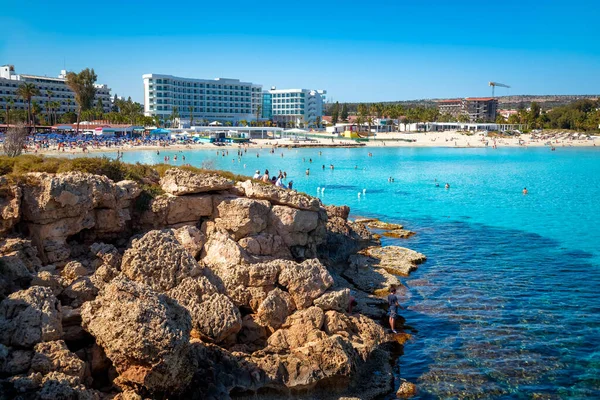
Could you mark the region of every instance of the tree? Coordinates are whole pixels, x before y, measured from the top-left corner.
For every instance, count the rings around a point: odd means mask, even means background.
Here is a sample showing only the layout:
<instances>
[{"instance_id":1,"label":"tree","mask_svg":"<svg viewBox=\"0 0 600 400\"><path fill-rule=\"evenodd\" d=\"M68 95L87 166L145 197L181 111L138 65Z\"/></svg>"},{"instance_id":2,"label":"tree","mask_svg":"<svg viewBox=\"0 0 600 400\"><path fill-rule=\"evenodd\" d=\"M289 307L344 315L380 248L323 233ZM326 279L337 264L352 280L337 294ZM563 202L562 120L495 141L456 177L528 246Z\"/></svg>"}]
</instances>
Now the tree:
<instances>
[{"instance_id":1,"label":"tree","mask_svg":"<svg viewBox=\"0 0 600 400\"><path fill-rule=\"evenodd\" d=\"M31 83L24 83L17 88L16 94L28 102L28 122L31 126L31 101L32 97L40 95L39 89L35 87L35 85Z\"/></svg>"},{"instance_id":2,"label":"tree","mask_svg":"<svg viewBox=\"0 0 600 400\"><path fill-rule=\"evenodd\" d=\"M193 126L193 113L194 109L193 106L189 106L190 120L190 127Z\"/></svg>"},{"instance_id":3,"label":"tree","mask_svg":"<svg viewBox=\"0 0 600 400\"><path fill-rule=\"evenodd\" d=\"M262 107L261 105L258 105L256 111L256 121L258 122L260 118L260 115Z\"/></svg>"},{"instance_id":4,"label":"tree","mask_svg":"<svg viewBox=\"0 0 600 400\"><path fill-rule=\"evenodd\" d=\"M176 106L174 106L172 110L171 119L171 127L172 127L176 119L180 118L179 117L178 107Z\"/></svg>"},{"instance_id":5,"label":"tree","mask_svg":"<svg viewBox=\"0 0 600 400\"><path fill-rule=\"evenodd\" d=\"M4 139L3 144L3 149L5 154L10 157L15 157L21 154L26 142L27 132L27 128L22 124L18 124L14 126L7 129Z\"/></svg>"},{"instance_id":6,"label":"tree","mask_svg":"<svg viewBox=\"0 0 600 400\"><path fill-rule=\"evenodd\" d=\"M319 116L318 115L315 119L315 124L317 129L319 129L321 124L321 117Z\"/></svg>"},{"instance_id":7,"label":"tree","mask_svg":"<svg viewBox=\"0 0 600 400\"><path fill-rule=\"evenodd\" d=\"M118 100L117 94L116 93L113 97L111 109L111 112L119 112L119 109L117 104Z\"/></svg>"},{"instance_id":8,"label":"tree","mask_svg":"<svg viewBox=\"0 0 600 400\"><path fill-rule=\"evenodd\" d=\"M41 108L39 104L35 101L33 101L31 105L31 116L33 125L35 126L36 122L36 116L40 114L41 112Z\"/></svg>"},{"instance_id":9,"label":"tree","mask_svg":"<svg viewBox=\"0 0 600 400\"><path fill-rule=\"evenodd\" d=\"M88 110L92 107L96 92L95 84L97 77L93 69L86 68L79 73L68 72L66 76L66 84L74 93L76 102L78 106L77 115L77 125L76 132L78 135L80 121L81 111Z\"/></svg>"},{"instance_id":10,"label":"tree","mask_svg":"<svg viewBox=\"0 0 600 400\"><path fill-rule=\"evenodd\" d=\"M341 110L340 117L341 121L343 122L347 122L348 120L348 109L346 104L344 103Z\"/></svg>"},{"instance_id":11,"label":"tree","mask_svg":"<svg viewBox=\"0 0 600 400\"><path fill-rule=\"evenodd\" d=\"M46 109L47 119L50 125L52 124L51 121L51 109L50 105L51 101L51 96L52 98L53 92L50 90L46 90L47 101L46 104Z\"/></svg>"},{"instance_id":12,"label":"tree","mask_svg":"<svg viewBox=\"0 0 600 400\"><path fill-rule=\"evenodd\" d=\"M97 102L96 107L97 113L99 118L97 119L102 119L104 112L104 106L101 98L99 98Z\"/></svg>"},{"instance_id":13,"label":"tree","mask_svg":"<svg viewBox=\"0 0 600 400\"><path fill-rule=\"evenodd\" d=\"M337 124L339 117L339 111L340 113L339 106L339 102L336 101L336 102L332 108L332 112L331 115L332 119L332 123L333 125Z\"/></svg>"},{"instance_id":14,"label":"tree","mask_svg":"<svg viewBox=\"0 0 600 400\"><path fill-rule=\"evenodd\" d=\"M157 128L160 128L162 121L160 115L159 116L158 114L153 117L154 121L155 124Z\"/></svg>"},{"instance_id":15,"label":"tree","mask_svg":"<svg viewBox=\"0 0 600 400\"><path fill-rule=\"evenodd\" d=\"M5 120L5 124L8 126L10 123L10 108L9 103L10 105L8 98L7 98L3 100L7 101L6 102L5 107L6 115Z\"/></svg>"}]
</instances>

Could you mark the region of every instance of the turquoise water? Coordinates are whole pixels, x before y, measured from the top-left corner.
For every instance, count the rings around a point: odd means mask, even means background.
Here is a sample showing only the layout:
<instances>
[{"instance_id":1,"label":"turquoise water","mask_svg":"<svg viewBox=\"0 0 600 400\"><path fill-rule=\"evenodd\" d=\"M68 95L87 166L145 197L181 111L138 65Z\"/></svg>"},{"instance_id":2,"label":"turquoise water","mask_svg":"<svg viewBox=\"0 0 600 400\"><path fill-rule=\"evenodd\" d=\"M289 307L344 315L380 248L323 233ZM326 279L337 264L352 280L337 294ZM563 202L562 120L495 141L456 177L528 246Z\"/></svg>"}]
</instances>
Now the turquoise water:
<instances>
[{"instance_id":1,"label":"turquoise water","mask_svg":"<svg viewBox=\"0 0 600 400\"><path fill-rule=\"evenodd\" d=\"M318 193L325 204L349 204L353 215L372 216L403 224L418 234L407 240L385 239L384 243L410 247L427 255L429 260L405 281L406 329L414 335L395 365L397 376L418 384L420 398L600 398L600 161L600 151L596 149L495 149L392 148L330 149L307 149L277 150L273 155L267 150L251 150L238 160L236 147L224 157L208 150L184 151L187 163L252 175L255 170L269 168L271 175L285 169L297 189L317 196L317 187L325 187L324 194ZM124 162L162 163L164 154L173 155L174 151L146 152L125 152ZM451 187L447 191L443 186L447 181ZM523 186L530 194L522 195Z\"/></svg>"}]
</instances>

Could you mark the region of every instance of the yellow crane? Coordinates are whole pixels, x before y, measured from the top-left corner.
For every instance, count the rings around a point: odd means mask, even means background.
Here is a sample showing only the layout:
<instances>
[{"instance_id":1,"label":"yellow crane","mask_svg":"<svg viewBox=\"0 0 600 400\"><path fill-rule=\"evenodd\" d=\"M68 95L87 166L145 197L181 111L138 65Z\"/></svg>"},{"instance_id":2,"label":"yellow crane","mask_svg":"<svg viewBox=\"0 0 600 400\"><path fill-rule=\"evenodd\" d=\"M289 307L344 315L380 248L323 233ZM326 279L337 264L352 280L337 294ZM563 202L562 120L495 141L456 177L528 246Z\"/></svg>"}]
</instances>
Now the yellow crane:
<instances>
[{"instance_id":1,"label":"yellow crane","mask_svg":"<svg viewBox=\"0 0 600 400\"><path fill-rule=\"evenodd\" d=\"M496 86L501 87L510 88L510 86L508 85L496 82L489 82L489 86L493 87L492 88L492 97L494 97L495 93L495 88Z\"/></svg>"}]
</instances>

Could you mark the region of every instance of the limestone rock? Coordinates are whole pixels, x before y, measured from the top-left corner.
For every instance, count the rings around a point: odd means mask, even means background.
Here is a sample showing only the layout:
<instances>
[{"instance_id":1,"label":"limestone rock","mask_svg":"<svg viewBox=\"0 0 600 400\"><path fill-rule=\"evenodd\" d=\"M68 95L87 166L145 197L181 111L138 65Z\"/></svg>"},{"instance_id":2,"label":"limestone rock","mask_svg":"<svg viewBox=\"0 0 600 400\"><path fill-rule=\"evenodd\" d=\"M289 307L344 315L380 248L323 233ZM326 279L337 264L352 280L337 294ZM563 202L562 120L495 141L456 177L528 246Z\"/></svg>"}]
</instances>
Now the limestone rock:
<instances>
[{"instance_id":1,"label":"limestone rock","mask_svg":"<svg viewBox=\"0 0 600 400\"><path fill-rule=\"evenodd\" d=\"M320 263L318 259L309 259L300 264L291 262L285 264L285 268L282 269L279 275L278 282L286 288L293 298L296 308L301 309L309 307L315 299L322 295L333 283L333 279L325 267Z\"/></svg>"},{"instance_id":2,"label":"limestone rock","mask_svg":"<svg viewBox=\"0 0 600 400\"><path fill-rule=\"evenodd\" d=\"M31 363L31 372L39 372L45 375L53 371L60 372L77 378L83 381L85 370L85 363L68 349L64 341L60 340L50 342L38 343L34 349L34 354Z\"/></svg>"},{"instance_id":3,"label":"limestone rock","mask_svg":"<svg viewBox=\"0 0 600 400\"><path fill-rule=\"evenodd\" d=\"M239 244L230 238L227 234L220 232L213 232L211 235L207 234L207 238L202 255L202 262L211 267L233 267L240 264L250 262L250 257Z\"/></svg>"},{"instance_id":4,"label":"limestone rock","mask_svg":"<svg viewBox=\"0 0 600 400\"><path fill-rule=\"evenodd\" d=\"M40 342L56 340L62 336L61 311L60 304L50 288L35 286L25 290L21 290L10 295L0 303L0 342L8 346L16 346L29 348Z\"/></svg>"},{"instance_id":5,"label":"limestone rock","mask_svg":"<svg viewBox=\"0 0 600 400\"><path fill-rule=\"evenodd\" d=\"M409 398L415 396L417 393L417 389L416 385L410 382L406 381L402 381L401 385L396 393L397 398Z\"/></svg>"},{"instance_id":6,"label":"limestone rock","mask_svg":"<svg viewBox=\"0 0 600 400\"><path fill-rule=\"evenodd\" d=\"M127 208L131 206L133 201L141 194L142 190L140 186L137 182L130 180L124 180L116 183L116 188L117 208L122 209Z\"/></svg>"},{"instance_id":7,"label":"limestone rock","mask_svg":"<svg viewBox=\"0 0 600 400\"><path fill-rule=\"evenodd\" d=\"M133 241L131 247L124 252L121 269L124 275L133 280L147 284L157 291L166 291L172 289L188 277L198 276L201 272L201 268L193 257L187 252L170 231L150 231L141 238Z\"/></svg>"},{"instance_id":8,"label":"limestone rock","mask_svg":"<svg viewBox=\"0 0 600 400\"><path fill-rule=\"evenodd\" d=\"M220 294L213 294L200 304L197 309L198 311L194 317L196 320L196 326L200 334L205 337L218 343L222 341L230 335L237 333L241 328L242 324L242 320L238 309L227 296Z\"/></svg>"},{"instance_id":9,"label":"limestone rock","mask_svg":"<svg viewBox=\"0 0 600 400\"><path fill-rule=\"evenodd\" d=\"M318 212L297 209L285 206L273 206L271 217L271 221L278 235L281 236L284 242L288 246L305 246L308 242L309 237L308 233L317 228L319 221Z\"/></svg>"},{"instance_id":10,"label":"limestone rock","mask_svg":"<svg viewBox=\"0 0 600 400\"><path fill-rule=\"evenodd\" d=\"M168 193L179 196L189 194L219 191L230 189L234 186L234 182L219 175L212 173L197 173L176 168L173 168L166 171L160 182L163 190Z\"/></svg>"},{"instance_id":11,"label":"limestone rock","mask_svg":"<svg viewBox=\"0 0 600 400\"><path fill-rule=\"evenodd\" d=\"M261 348L265 346L267 337L267 331L265 327L258 322L257 316L253 314L250 314L243 317L242 322L242 327L238 335L238 342L245 345L254 346ZM255 349L253 346L251 349Z\"/></svg>"},{"instance_id":12,"label":"limestone rock","mask_svg":"<svg viewBox=\"0 0 600 400\"><path fill-rule=\"evenodd\" d=\"M52 273L48 271L39 271L33 278L31 282L31 286L41 286L50 288L55 296L58 296L63 291L63 287L59 275Z\"/></svg>"},{"instance_id":13,"label":"limestone rock","mask_svg":"<svg viewBox=\"0 0 600 400\"><path fill-rule=\"evenodd\" d=\"M387 246L383 247L370 247L361 251L360 254L369 257L361 261L367 263L371 266L385 269L390 273L404 276L408 276L409 273L417 269L417 265L422 263L427 259L424 255L413 250L396 246Z\"/></svg>"},{"instance_id":14,"label":"limestone rock","mask_svg":"<svg viewBox=\"0 0 600 400\"><path fill-rule=\"evenodd\" d=\"M15 348L9 348L0 344L0 373L6 376L22 374L28 371L31 365L31 360L33 356L33 352L30 350Z\"/></svg>"},{"instance_id":15,"label":"limestone rock","mask_svg":"<svg viewBox=\"0 0 600 400\"><path fill-rule=\"evenodd\" d=\"M369 257L361 254L356 254L349 257L349 265L343 270L342 275L356 287L360 290L370 294L387 295L391 287L397 287L401 286L400 280L395 276L391 274L384 269L372 264Z\"/></svg>"},{"instance_id":16,"label":"limestone rock","mask_svg":"<svg viewBox=\"0 0 600 400\"><path fill-rule=\"evenodd\" d=\"M80 262L76 261L71 261L64 266L62 270L60 275L64 286L68 286L73 282L81 277L88 275L88 271Z\"/></svg>"},{"instance_id":17,"label":"limestone rock","mask_svg":"<svg viewBox=\"0 0 600 400\"><path fill-rule=\"evenodd\" d=\"M337 217L338 218L342 218L343 220L347 220L349 215L350 209L348 206L336 206L330 205L332 206L326 206L325 209L328 217L331 218Z\"/></svg>"},{"instance_id":18,"label":"limestone rock","mask_svg":"<svg viewBox=\"0 0 600 400\"><path fill-rule=\"evenodd\" d=\"M324 293L322 296L314 300L314 305L324 310L324 311L331 310L341 311L342 312L347 310L348 308L350 296L350 290L348 288Z\"/></svg>"},{"instance_id":19,"label":"limestone rock","mask_svg":"<svg viewBox=\"0 0 600 400\"><path fill-rule=\"evenodd\" d=\"M92 300L96 297L98 290L89 277L82 277L77 279L64 289L59 297L64 305L68 305L74 308L80 307L84 302Z\"/></svg>"},{"instance_id":20,"label":"limestone rock","mask_svg":"<svg viewBox=\"0 0 600 400\"><path fill-rule=\"evenodd\" d=\"M41 263L37 255L37 251L28 240L8 238L0 241L0 299L13 292L29 286L35 273L39 270Z\"/></svg>"},{"instance_id":21,"label":"limestone rock","mask_svg":"<svg viewBox=\"0 0 600 400\"><path fill-rule=\"evenodd\" d=\"M94 255L100 260L99 264L106 264L114 268L119 268L121 263L121 256L116 248L112 245L99 242L100 243L95 243L90 246L90 252Z\"/></svg>"},{"instance_id":22,"label":"limestone rock","mask_svg":"<svg viewBox=\"0 0 600 400\"><path fill-rule=\"evenodd\" d=\"M199 257L200 255L206 239L205 235L197 228L194 226L187 226L187 225L178 229L174 229L173 232L178 242L195 258Z\"/></svg>"},{"instance_id":23,"label":"limestone rock","mask_svg":"<svg viewBox=\"0 0 600 400\"><path fill-rule=\"evenodd\" d=\"M280 236L263 232L255 236L244 237L237 242L241 248L251 255L260 256L270 256L281 259L291 259L292 257L290 250L285 244Z\"/></svg>"},{"instance_id":24,"label":"limestone rock","mask_svg":"<svg viewBox=\"0 0 600 400\"><path fill-rule=\"evenodd\" d=\"M267 200L273 204L289 206L294 208L306 210L317 211L320 209L321 205L320 201L316 198L298 192L277 187L273 185L264 185L260 183L247 180L247 181L238 183L237 186L244 191L246 197L263 200Z\"/></svg>"},{"instance_id":25,"label":"limestone rock","mask_svg":"<svg viewBox=\"0 0 600 400\"><path fill-rule=\"evenodd\" d=\"M258 308L257 313L257 320L264 326L269 326L274 330L279 328L285 321L290 314L295 310L295 306L289 294L277 288L268 293L267 297L262 302Z\"/></svg>"},{"instance_id":26,"label":"limestone rock","mask_svg":"<svg viewBox=\"0 0 600 400\"><path fill-rule=\"evenodd\" d=\"M201 194L197 195L175 196L168 194L164 194L152 199L148 209L140 214L136 224L143 229L160 229L167 226L174 227L185 225L196 225L200 218L211 216L213 211L212 198L210 195Z\"/></svg>"},{"instance_id":27,"label":"limestone rock","mask_svg":"<svg viewBox=\"0 0 600 400\"><path fill-rule=\"evenodd\" d=\"M176 393L184 388L190 380L193 372L187 353L189 346L191 320L188 312L169 297L157 293L148 286L119 277L112 281L95 300L85 303L82 308L83 327L92 334L111 360L120 376L114 382L124 389L142 389L155 394L171 392Z\"/></svg>"},{"instance_id":28,"label":"limestone rock","mask_svg":"<svg viewBox=\"0 0 600 400\"><path fill-rule=\"evenodd\" d=\"M11 185L6 178L0 176L0 234L5 234L11 230L17 222L18 223L21 217L21 203L22 189L17 185Z\"/></svg>"},{"instance_id":29,"label":"limestone rock","mask_svg":"<svg viewBox=\"0 0 600 400\"><path fill-rule=\"evenodd\" d=\"M227 196L229 197L217 197L214 199L215 209L215 223L218 228L222 228L228 231L233 237L237 241L244 237L256 235L266 229L269 221L269 216L271 205L268 201L251 199L240 197Z\"/></svg>"}]
</instances>

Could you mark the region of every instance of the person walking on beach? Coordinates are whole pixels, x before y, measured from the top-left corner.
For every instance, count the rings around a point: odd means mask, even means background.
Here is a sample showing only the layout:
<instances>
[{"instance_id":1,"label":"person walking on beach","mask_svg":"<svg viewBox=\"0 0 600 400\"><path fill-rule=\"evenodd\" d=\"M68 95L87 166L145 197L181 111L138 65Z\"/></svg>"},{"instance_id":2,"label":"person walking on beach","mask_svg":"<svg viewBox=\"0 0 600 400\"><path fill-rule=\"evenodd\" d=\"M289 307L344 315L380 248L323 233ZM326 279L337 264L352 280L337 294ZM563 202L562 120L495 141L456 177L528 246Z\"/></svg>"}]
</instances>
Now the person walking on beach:
<instances>
[{"instance_id":1,"label":"person walking on beach","mask_svg":"<svg viewBox=\"0 0 600 400\"><path fill-rule=\"evenodd\" d=\"M401 308L399 302L398 296L396 294L396 289L397 288L393 287L390 289L390 293L387 298L389 307L389 322L391 330L394 334L399 333L395 329L395 321L397 317L397 312L398 308Z\"/></svg>"}]
</instances>

